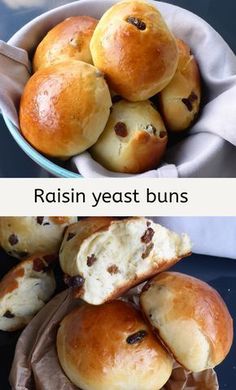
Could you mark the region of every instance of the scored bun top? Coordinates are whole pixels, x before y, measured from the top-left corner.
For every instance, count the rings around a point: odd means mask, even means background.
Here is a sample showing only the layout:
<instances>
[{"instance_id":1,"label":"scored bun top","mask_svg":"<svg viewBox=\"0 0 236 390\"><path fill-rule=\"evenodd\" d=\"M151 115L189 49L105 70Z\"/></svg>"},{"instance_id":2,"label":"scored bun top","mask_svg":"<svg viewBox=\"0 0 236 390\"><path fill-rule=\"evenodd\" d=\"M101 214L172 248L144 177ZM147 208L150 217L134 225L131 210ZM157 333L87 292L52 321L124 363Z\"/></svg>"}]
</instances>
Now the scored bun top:
<instances>
[{"instance_id":1,"label":"scored bun top","mask_svg":"<svg viewBox=\"0 0 236 390\"><path fill-rule=\"evenodd\" d=\"M84 151L94 144L104 129L110 113L111 99L108 87L101 72L91 65L80 61L72 60L70 61L62 62L40 70L35 73L29 80L26 85L20 103L20 125L21 131L28 142L38 150L46 155L63 159L69 158Z\"/></svg>"},{"instance_id":2,"label":"scored bun top","mask_svg":"<svg viewBox=\"0 0 236 390\"><path fill-rule=\"evenodd\" d=\"M57 348L60 364L71 381L82 390L102 390L106 389L119 390L141 390L160 389L168 380L172 370L172 360L152 333L150 329L143 319L139 311L130 304L122 301L113 301L99 306L83 305L69 313L61 322L57 337Z\"/></svg>"},{"instance_id":3,"label":"scored bun top","mask_svg":"<svg viewBox=\"0 0 236 390\"><path fill-rule=\"evenodd\" d=\"M224 302L216 290L204 282L190 276L173 272L164 272L155 277L144 286L140 299L141 306L147 318L158 334L173 354L178 362L188 369L194 372L198 372L208 368L212 368L218 364L225 358L231 347L233 335L232 319Z\"/></svg>"},{"instance_id":4,"label":"scored bun top","mask_svg":"<svg viewBox=\"0 0 236 390\"><path fill-rule=\"evenodd\" d=\"M78 60L93 64L89 46L92 35L97 24L97 20L88 16L74 16L66 19L51 29L39 44L37 48L33 60L33 69L35 73L39 69L67 60Z\"/></svg>"},{"instance_id":5,"label":"scored bun top","mask_svg":"<svg viewBox=\"0 0 236 390\"><path fill-rule=\"evenodd\" d=\"M104 72L109 85L117 93L128 100L133 101L138 101L145 100L156 94L168 84L176 71L178 60L178 52L176 42L172 34L169 30L159 11L152 5L144 1L138 0L137 1L127 0L115 4L104 14L98 23L90 43L91 52L94 64L102 71Z\"/></svg>"}]
</instances>

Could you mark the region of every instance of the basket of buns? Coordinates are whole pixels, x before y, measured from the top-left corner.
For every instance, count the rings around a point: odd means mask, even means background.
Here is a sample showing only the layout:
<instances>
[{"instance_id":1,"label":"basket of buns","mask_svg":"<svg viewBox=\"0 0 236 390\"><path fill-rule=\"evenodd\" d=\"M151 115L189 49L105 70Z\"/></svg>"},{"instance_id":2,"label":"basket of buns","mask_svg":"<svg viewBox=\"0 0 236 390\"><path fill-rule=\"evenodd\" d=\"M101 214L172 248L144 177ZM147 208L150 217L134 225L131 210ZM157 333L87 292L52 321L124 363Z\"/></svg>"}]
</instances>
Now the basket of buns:
<instances>
[{"instance_id":1,"label":"basket of buns","mask_svg":"<svg viewBox=\"0 0 236 390\"><path fill-rule=\"evenodd\" d=\"M0 69L3 77L4 93L0 94L0 103L6 123L17 142L36 161L45 168L58 176L68 176L101 177L108 176L125 177L135 175L159 177L220 176L220 163L226 154L233 158L236 139L233 122L235 114L232 103L236 87L235 69L236 65L235 56L220 36L205 22L194 14L173 5L152 1L138 0L106 1L82 0L58 8L41 15L17 32L6 45L3 41L0 46ZM224 172L228 170L229 158L225 161ZM227 117L222 126L222 116ZM214 162L217 153L219 163Z\"/></svg>"},{"instance_id":2,"label":"basket of buns","mask_svg":"<svg viewBox=\"0 0 236 390\"><path fill-rule=\"evenodd\" d=\"M15 389L41 390L55 388L71 390L103 390L108 388L119 390L186 390L219 389L214 367L224 360L230 350L233 339L233 322L226 305L216 290L206 283L189 275L168 270L177 262L191 254L191 242L187 234L178 234L149 219L140 217L126 218L91 217L79 220L67 217L0 217L0 240L2 248L20 261L0 280L0 331L10 332L25 328L18 341L10 375L11 386ZM53 298L55 292L62 291Z\"/></svg>"}]
</instances>

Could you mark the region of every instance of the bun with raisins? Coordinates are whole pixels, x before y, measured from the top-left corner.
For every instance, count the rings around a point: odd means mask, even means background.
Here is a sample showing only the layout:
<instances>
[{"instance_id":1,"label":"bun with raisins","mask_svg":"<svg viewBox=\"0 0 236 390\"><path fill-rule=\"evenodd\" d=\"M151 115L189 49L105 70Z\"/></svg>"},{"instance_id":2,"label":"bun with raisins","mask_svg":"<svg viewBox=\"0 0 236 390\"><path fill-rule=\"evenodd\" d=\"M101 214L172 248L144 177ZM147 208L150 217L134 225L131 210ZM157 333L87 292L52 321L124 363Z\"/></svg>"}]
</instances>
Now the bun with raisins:
<instances>
[{"instance_id":1,"label":"bun with raisins","mask_svg":"<svg viewBox=\"0 0 236 390\"><path fill-rule=\"evenodd\" d=\"M14 331L23 327L30 322L33 317L44 305L51 297L55 291L56 285L53 272L50 268L50 264L55 258L55 257L44 255L38 255L25 260L20 263L9 271L0 282L0 330L7 331Z\"/></svg>"},{"instance_id":2,"label":"bun with raisins","mask_svg":"<svg viewBox=\"0 0 236 390\"><path fill-rule=\"evenodd\" d=\"M142 0L128 0L119 2L114 5L103 15L95 29L90 45L93 62L104 73L110 88L126 99L132 101L140 101L148 99L164 88L170 81L174 75L178 62L178 52L175 39L156 7Z\"/></svg>"},{"instance_id":3,"label":"bun with raisins","mask_svg":"<svg viewBox=\"0 0 236 390\"><path fill-rule=\"evenodd\" d=\"M161 389L171 375L173 362L162 345L156 338L138 310L129 303L121 301L114 301L99 306L83 305L70 312L61 322L57 336L57 350L60 363L65 373L72 383L82 390L102 390L106 389L121 390L140 390Z\"/></svg>"},{"instance_id":4,"label":"bun with raisins","mask_svg":"<svg viewBox=\"0 0 236 390\"><path fill-rule=\"evenodd\" d=\"M63 242L60 251L60 265L66 276L66 283L74 289L75 296L81 297L86 302L97 305L118 297L130 288L160 272L167 269L191 252L191 244L187 235L179 235L149 220L141 218L126 218L119 220L108 218L90 218L82 220L75 224L69 226L65 233Z\"/></svg>"},{"instance_id":5,"label":"bun with raisins","mask_svg":"<svg viewBox=\"0 0 236 390\"><path fill-rule=\"evenodd\" d=\"M113 105L109 119L104 131L99 138L96 144L90 150L94 159L106 168L112 171L126 173L141 173L151 169L156 169L164 154L168 139L165 127L160 115L150 101L136 102L130 102L122 100Z\"/></svg>"},{"instance_id":6,"label":"bun with raisins","mask_svg":"<svg viewBox=\"0 0 236 390\"><path fill-rule=\"evenodd\" d=\"M71 223L75 222L78 219L74 217L0 217L0 245L8 254L21 260L37 253L45 254L57 254L61 243L65 227Z\"/></svg>"}]
</instances>

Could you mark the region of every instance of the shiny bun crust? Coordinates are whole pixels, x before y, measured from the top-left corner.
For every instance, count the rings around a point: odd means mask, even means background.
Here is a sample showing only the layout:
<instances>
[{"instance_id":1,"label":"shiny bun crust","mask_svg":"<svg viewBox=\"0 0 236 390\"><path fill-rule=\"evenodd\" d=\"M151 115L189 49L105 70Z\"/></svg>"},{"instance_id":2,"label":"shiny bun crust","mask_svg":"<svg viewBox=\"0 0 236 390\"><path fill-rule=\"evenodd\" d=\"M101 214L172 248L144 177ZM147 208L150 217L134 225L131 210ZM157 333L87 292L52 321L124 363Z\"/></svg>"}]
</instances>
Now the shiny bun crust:
<instances>
[{"instance_id":1,"label":"shiny bun crust","mask_svg":"<svg viewBox=\"0 0 236 390\"><path fill-rule=\"evenodd\" d=\"M199 69L197 63L188 46L188 45L181 40L177 39L179 54L179 61L177 70L171 82L161 91L159 100L160 102L160 109L166 125L169 130L177 132L185 130L195 121L199 111L201 96L201 85Z\"/></svg>"},{"instance_id":2,"label":"shiny bun crust","mask_svg":"<svg viewBox=\"0 0 236 390\"><path fill-rule=\"evenodd\" d=\"M187 369L194 372L199 372L216 366L225 358L229 351L232 343L233 335L233 330L232 319L224 302L218 293L210 286L204 282L190 276L173 272L164 272L157 276L145 285L142 293L140 299L141 306L148 320L168 348L173 354L177 361Z\"/></svg>"},{"instance_id":3,"label":"shiny bun crust","mask_svg":"<svg viewBox=\"0 0 236 390\"><path fill-rule=\"evenodd\" d=\"M30 322L33 317L44 305L51 297L55 291L56 285L53 271L49 268L51 261L55 259L50 256L37 255L26 260L20 263L9 271L0 282L0 330L7 331L14 331L23 327Z\"/></svg>"},{"instance_id":4,"label":"shiny bun crust","mask_svg":"<svg viewBox=\"0 0 236 390\"><path fill-rule=\"evenodd\" d=\"M92 63L92 59L89 46L92 35L97 24L97 20L88 16L73 16L75 17L70 17L58 24L50 30L37 47L33 60L33 68L34 72L42 68L67 60L80 60L88 63Z\"/></svg>"},{"instance_id":5,"label":"shiny bun crust","mask_svg":"<svg viewBox=\"0 0 236 390\"><path fill-rule=\"evenodd\" d=\"M167 143L167 133L163 122L160 115L152 105L150 101L136 102L130 102L123 100L113 105L109 119L104 131L99 138L96 144L90 150L94 159L109 170L124 173L141 173L148 170L157 168L165 151Z\"/></svg>"},{"instance_id":6,"label":"shiny bun crust","mask_svg":"<svg viewBox=\"0 0 236 390\"><path fill-rule=\"evenodd\" d=\"M98 23L90 43L91 52L94 64L104 73L110 87L121 96L131 101L138 101L145 100L156 94L168 84L176 71L178 60L178 52L176 42L159 12L156 8L144 1L138 0L137 1L127 0L115 4L104 14Z\"/></svg>"},{"instance_id":7,"label":"shiny bun crust","mask_svg":"<svg viewBox=\"0 0 236 390\"><path fill-rule=\"evenodd\" d=\"M172 360L152 333L140 314L131 304L120 301L115 301L99 306L84 305L75 309L62 320L57 336L57 350L60 363L70 381L82 390L102 390L106 389L119 390L140 390L161 389L170 377L172 369Z\"/></svg>"},{"instance_id":8,"label":"shiny bun crust","mask_svg":"<svg viewBox=\"0 0 236 390\"><path fill-rule=\"evenodd\" d=\"M90 304L98 305L118 297L132 287L160 272L167 269L191 252L191 244L187 235L179 235L150 220L141 218L126 218L119 220L114 220L106 218L88 218L68 227L65 233L60 252L60 265L66 276L65 280L68 285L74 288L74 294Z\"/></svg>"},{"instance_id":9,"label":"shiny bun crust","mask_svg":"<svg viewBox=\"0 0 236 390\"><path fill-rule=\"evenodd\" d=\"M0 246L11 256L21 259L21 260L36 253L47 254L57 254L61 243L64 231L67 225L74 222L78 219L74 217L0 217Z\"/></svg>"},{"instance_id":10,"label":"shiny bun crust","mask_svg":"<svg viewBox=\"0 0 236 390\"><path fill-rule=\"evenodd\" d=\"M79 61L74 60L60 63L40 70L33 75L27 83L20 102L20 124L21 132L29 143L41 152L49 156L65 159L82 152L92 146L97 140L101 133L104 129L110 113L111 100L109 90L103 76L96 68L89 64Z\"/></svg>"}]
</instances>

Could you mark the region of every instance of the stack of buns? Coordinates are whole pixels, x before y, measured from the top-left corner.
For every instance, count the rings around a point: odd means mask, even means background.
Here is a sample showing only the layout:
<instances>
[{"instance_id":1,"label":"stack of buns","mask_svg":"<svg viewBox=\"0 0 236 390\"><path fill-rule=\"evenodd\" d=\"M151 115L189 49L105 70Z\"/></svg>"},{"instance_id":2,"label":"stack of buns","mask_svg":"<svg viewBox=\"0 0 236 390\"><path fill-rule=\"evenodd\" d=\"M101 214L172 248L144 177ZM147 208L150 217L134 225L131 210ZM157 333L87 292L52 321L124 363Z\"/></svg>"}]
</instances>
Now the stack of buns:
<instances>
[{"instance_id":1,"label":"stack of buns","mask_svg":"<svg viewBox=\"0 0 236 390\"><path fill-rule=\"evenodd\" d=\"M59 255L59 263L64 274L65 287L69 287L70 297L81 300L77 306L64 317L59 325L56 340L58 359L63 370L71 382L81 390L137 390L162 389L171 376L175 360L186 370L197 373L216 366L225 358L231 347L233 336L232 319L224 302L217 292L208 284L190 276L174 272L166 272L172 265L191 253L191 245L189 237L185 234L179 235L144 217L126 218L92 217L83 219L76 222L76 218L64 217L16 217L0 219L0 238L2 247L9 252L20 260L26 257L7 273L0 282L0 330L13 331L23 328L54 294L56 285L53 268ZM11 246L16 246L14 253Z\"/></svg>"},{"instance_id":2,"label":"stack of buns","mask_svg":"<svg viewBox=\"0 0 236 390\"><path fill-rule=\"evenodd\" d=\"M50 30L37 47L33 59L33 68L34 74L27 83L20 104L19 116L21 132L31 145L44 154L64 160L88 150L96 161L112 171L127 173L138 173L157 168L163 157L167 144L169 130L177 132L187 129L197 117L201 98L199 70L195 59L186 43L174 37L157 8L144 0L124 0L115 4L105 12L99 21L88 16L73 16L63 21ZM155 107L150 100L153 96L158 103ZM115 101L112 106L111 96Z\"/></svg>"}]
</instances>

